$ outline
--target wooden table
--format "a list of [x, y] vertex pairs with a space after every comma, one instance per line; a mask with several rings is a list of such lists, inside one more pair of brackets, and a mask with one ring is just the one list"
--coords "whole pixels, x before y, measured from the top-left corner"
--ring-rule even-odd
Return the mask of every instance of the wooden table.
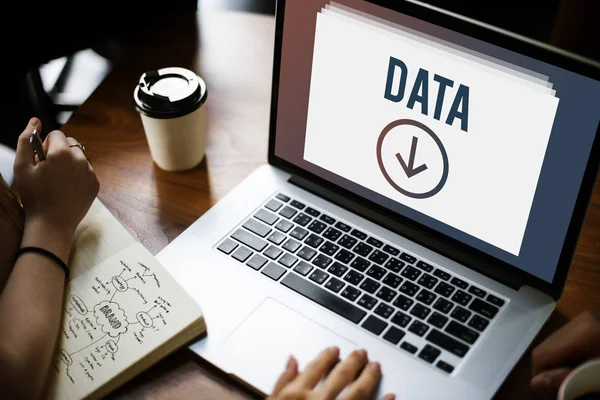
[[[244, 13], [226, 12], [212, 12], [174, 18], [142, 35], [133, 44], [125, 57], [91, 96], [74, 114], [62, 130], [85, 144], [101, 184], [99, 197], [140, 242], [156, 254], [256, 168], [267, 161], [267, 147], [274, 27], [274, 18]], [[151, 160], [140, 119], [132, 105], [132, 93], [140, 75], [146, 70], [167, 66], [182, 66], [194, 70], [206, 80], [209, 90], [208, 103], [208, 139], [206, 160], [193, 170], [182, 173], [168, 173], [157, 168]], [[115, 393], [118, 398], [250, 398], [252, 394], [186, 349], [182, 349], [124, 386]], [[537, 342], [582, 311], [588, 309], [600, 312], [600, 194], [596, 192], [591, 204], [564, 294], [558, 303], [557, 309], [539, 336]], [[499, 391], [497, 398], [506, 399], [529, 397], [530, 355], [528, 351]]]

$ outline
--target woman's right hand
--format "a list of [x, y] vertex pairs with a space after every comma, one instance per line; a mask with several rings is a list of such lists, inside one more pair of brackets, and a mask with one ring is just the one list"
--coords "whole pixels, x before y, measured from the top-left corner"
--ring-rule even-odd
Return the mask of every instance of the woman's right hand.
[[[336, 346], [325, 350], [306, 367], [302, 372], [298, 372], [298, 364], [294, 358], [290, 357], [285, 370], [281, 375], [271, 395], [267, 400], [329, 400], [336, 399], [343, 392], [342, 399], [347, 400], [370, 399], [376, 394], [381, 378], [381, 368], [378, 362], [369, 362], [366, 350], [353, 351], [344, 361], [339, 361], [339, 350]], [[395, 400], [394, 394], [387, 394], [382, 400]], [[315, 386], [326, 376], [319, 387]]]
[[15, 179], [25, 213], [25, 220], [26, 230], [28, 225], [51, 227], [53, 232], [60, 232], [66, 235], [73, 235], [78, 225], [86, 214], [98, 193], [99, 184], [93, 169], [81, 148], [68, 146], [78, 143], [75, 139], [66, 137], [61, 131], [52, 131], [44, 142], [44, 148], [46, 152], [46, 160], [36, 163], [30, 139], [34, 129], [41, 133], [41, 122], [36, 118], [32, 118], [26, 128], [20, 136], [18, 142], [14, 167]]

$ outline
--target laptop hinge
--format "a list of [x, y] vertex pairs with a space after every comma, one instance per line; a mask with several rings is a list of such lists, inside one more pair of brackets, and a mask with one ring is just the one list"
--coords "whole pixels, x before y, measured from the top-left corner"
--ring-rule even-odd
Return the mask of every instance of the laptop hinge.
[[513, 273], [507, 272], [505, 267], [490, 265], [489, 261], [485, 261], [478, 257], [463, 250], [462, 251], [455, 246], [415, 225], [408, 221], [404, 221], [396, 215], [385, 215], [355, 201], [304, 178], [293, 175], [289, 180], [290, 183], [329, 201], [370, 221], [436, 252], [495, 280], [515, 290], [519, 290], [524, 282], [522, 278]]

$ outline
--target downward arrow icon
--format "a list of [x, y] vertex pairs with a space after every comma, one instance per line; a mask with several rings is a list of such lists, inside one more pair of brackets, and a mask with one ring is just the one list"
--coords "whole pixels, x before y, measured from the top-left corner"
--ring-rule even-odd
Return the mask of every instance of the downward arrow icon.
[[408, 178], [410, 178], [424, 171], [428, 168], [426, 164], [423, 164], [416, 168], [414, 168], [414, 164], [418, 140], [417, 136], [413, 136], [408, 165], [404, 161], [400, 153], [397, 153], [396, 156]]

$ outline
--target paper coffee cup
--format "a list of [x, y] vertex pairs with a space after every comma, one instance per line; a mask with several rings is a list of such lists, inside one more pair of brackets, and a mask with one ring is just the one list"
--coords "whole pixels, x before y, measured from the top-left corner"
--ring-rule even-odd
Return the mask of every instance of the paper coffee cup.
[[206, 129], [206, 110], [204, 106], [207, 96], [207, 88], [205, 82], [194, 72], [183, 68], [171, 67], [146, 72], [140, 78], [134, 92], [134, 99], [137, 110], [140, 114], [153, 161], [162, 169], [168, 171], [182, 171], [190, 169], [196, 166], [203, 160], [205, 153]]
[[560, 400], [572, 400], [588, 398], [598, 399], [600, 392], [600, 358], [598, 358], [587, 362], [578, 367], [569, 374], [562, 383], [559, 389], [557, 398]]

